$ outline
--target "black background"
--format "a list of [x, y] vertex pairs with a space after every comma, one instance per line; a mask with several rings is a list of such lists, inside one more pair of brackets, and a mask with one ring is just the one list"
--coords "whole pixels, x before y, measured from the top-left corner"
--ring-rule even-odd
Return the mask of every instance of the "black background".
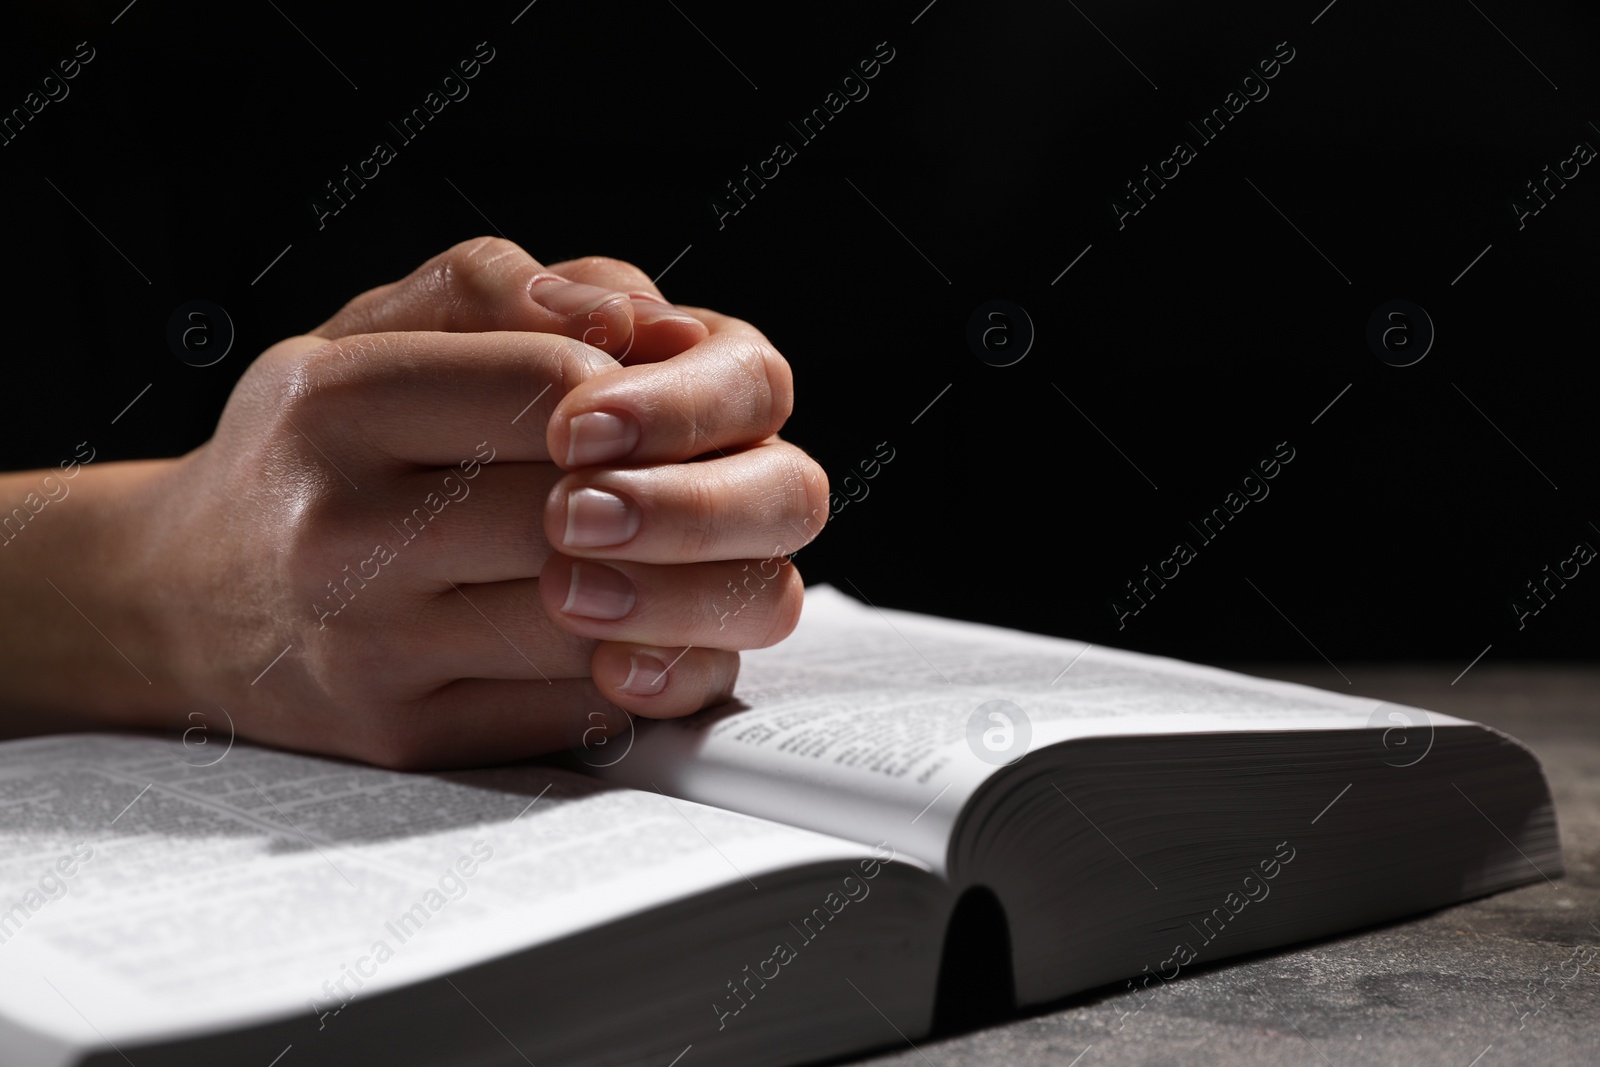
[[[1510, 200], [1581, 140], [1600, 147], [1593, 6], [1481, 2], [1145, 4], [925, 1], [751, 5], [687, 0], [607, 5], [566, 0], [444, 5], [106, 2], [22, 6], [26, 30], [6, 34], [0, 109], [8, 113], [84, 40], [96, 56], [0, 153], [10, 307], [1, 464], [52, 466], [87, 438], [102, 460], [183, 453], [206, 440], [234, 382], [254, 355], [460, 240], [501, 231], [546, 263], [597, 252], [639, 263], [673, 299], [735, 313], [765, 330], [795, 367], [798, 408], [784, 433], [820, 459], [836, 487], [886, 441], [894, 456], [796, 560], [804, 574], [874, 601], [1194, 659], [1434, 658], [1463, 667], [1491, 644], [1490, 659], [1593, 656], [1600, 582], [1588, 566], [1520, 630], [1511, 598], [1584, 540], [1600, 547], [1595, 481], [1594, 257], [1600, 168], [1587, 166], [1520, 230]], [[168, 316], [195, 298], [225, 307], [238, 333], [228, 358], [206, 369], [185, 365], [166, 344]], [[1403, 369], [1381, 361], [1364, 339], [1372, 310], [1398, 298], [1425, 307], [1438, 333], [1427, 358]], [[1025, 307], [1037, 336], [1024, 360], [995, 368], [967, 344], [968, 318], [993, 298]], [[405, 146], [389, 128], [483, 41], [495, 52], [469, 89]], [[1283, 441], [1296, 457], [1212, 544], [1188, 530]], [[1186, 130], [1285, 40], [1295, 56], [1212, 144]], [[895, 56], [811, 144], [790, 129], [882, 42]], [[1198, 156], [1120, 230], [1110, 200], [1183, 138]], [[1121, 628], [1111, 600], [1182, 538], [1199, 556]], [[398, 157], [320, 229], [310, 203], [384, 139]], [[796, 158], [721, 227], [711, 201], [782, 139]]]

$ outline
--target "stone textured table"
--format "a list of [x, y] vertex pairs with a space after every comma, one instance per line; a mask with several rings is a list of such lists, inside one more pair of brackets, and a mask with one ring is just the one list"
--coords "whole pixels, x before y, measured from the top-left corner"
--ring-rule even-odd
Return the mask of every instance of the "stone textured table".
[[973, 1031], [896, 1047], [848, 1062], [886, 1067], [973, 1067], [998, 1064], [1094, 1067], [1141, 1064], [1315, 1065], [1384, 1064], [1496, 1067], [1508, 1064], [1600, 1064], [1600, 667], [1476, 665], [1452, 687], [1461, 665], [1409, 666], [1341, 664], [1350, 686], [1325, 664], [1303, 666], [1232, 664], [1233, 669], [1409, 704], [1493, 725], [1526, 743], [1540, 757], [1553, 790], [1566, 864], [1566, 875], [1382, 927], [1185, 971], [1177, 980], [1148, 994], [1137, 1016], [1138, 999], [1120, 986], [1098, 989]]

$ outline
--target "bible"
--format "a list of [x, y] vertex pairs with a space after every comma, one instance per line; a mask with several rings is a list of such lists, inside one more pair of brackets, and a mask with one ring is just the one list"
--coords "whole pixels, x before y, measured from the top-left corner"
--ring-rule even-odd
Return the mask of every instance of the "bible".
[[1334, 934], [1558, 875], [1562, 864], [1551, 797], [1535, 756], [1499, 731], [1436, 713], [1109, 648], [864, 605], [829, 587], [810, 588], [798, 630], [777, 647], [746, 654], [735, 701], [679, 720], [634, 720], [620, 733], [591, 732], [564, 756], [468, 772], [404, 773], [236, 743], [214, 726], [208, 742], [109, 732], [0, 743], [0, 1050], [20, 1067], [338, 1064], [796, 1064], [915, 1041], [971, 997], [1028, 1007], [1105, 984], [1150, 988], [1227, 957]]

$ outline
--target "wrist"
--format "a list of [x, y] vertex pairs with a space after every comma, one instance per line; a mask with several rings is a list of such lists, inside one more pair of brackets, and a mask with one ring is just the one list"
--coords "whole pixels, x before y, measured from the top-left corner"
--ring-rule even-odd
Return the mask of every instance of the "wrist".
[[70, 469], [0, 474], [0, 603], [7, 615], [0, 619], [0, 709], [86, 718], [112, 726], [147, 727], [181, 723], [184, 695], [172, 672], [160, 618], [168, 597], [158, 557], [160, 487], [182, 460], [158, 460], [122, 463], [74, 464]]

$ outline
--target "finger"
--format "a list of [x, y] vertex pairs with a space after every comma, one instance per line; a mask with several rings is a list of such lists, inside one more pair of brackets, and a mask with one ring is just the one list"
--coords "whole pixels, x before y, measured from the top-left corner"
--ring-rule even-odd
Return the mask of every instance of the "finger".
[[495, 463], [481, 468], [471, 480], [460, 469], [433, 469], [404, 475], [384, 490], [382, 503], [363, 499], [367, 494], [352, 494], [345, 506], [362, 509], [347, 522], [362, 529], [378, 547], [357, 569], [370, 579], [374, 570], [390, 573], [390, 564], [403, 557], [400, 567], [409, 581], [436, 592], [448, 590], [452, 582], [460, 585], [486, 583], [538, 577], [552, 551], [544, 531], [542, 511], [547, 494], [563, 472], [552, 463]]
[[504, 763], [570, 749], [594, 754], [594, 730], [615, 734], [630, 727], [618, 709], [655, 719], [680, 716], [729, 699], [738, 673], [738, 654], [719, 650], [658, 648], [627, 643], [600, 644], [591, 660], [596, 680], [569, 678], [544, 681], [459, 678], [415, 702], [404, 715], [377, 722], [345, 745], [343, 754], [400, 770], [428, 770]]
[[437, 467], [486, 461], [489, 453], [507, 461], [549, 460], [545, 424], [564, 395], [590, 377], [621, 370], [612, 358], [583, 343], [553, 334], [408, 332], [359, 335], [333, 341], [307, 335], [276, 344], [251, 369], [256, 374], [239, 388], [258, 388], [264, 378], [277, 393], [270, 407], [315, 448], [306, 450], [313, 458], [336, 467], [359, 488], [359, 480], [344, 466], [403, 463]]
[[619, 291], [641, 293], [664, 305], [666, 300], [647, 274], [638, 267], [625, 261], [601, 256], [590, 256], [551, 264], [548, 269], [572, 280]]
[[460, 678], [440, 688], [412, 705], [403, 717], [386, 722], [346, 754], [398, 770], [430, 770], [501, 764], [581, 746], [590, 741], [597, 722], [612, 730], [627, 729], [617, 710], [588, 678], [557, 679], [553, 682]]
[[710, 331], [699, 318], [670, 304], [648, 276], [633, 264], [605, 257], [587, 257], [552, 265], [549, 270], [573, 281], [626, 292], [632, 300], [634, 333], [632, 346], [622, 353], [609, 349], [620, 361], [630, 364], [658, 361], [678, 355], [706, 338]]
[[428, 599], [406, 631], [415, 636], [406, 656], [418, 677], [438, 685], [462, 677], [533, 680], [543, 683], [587, 675], [596, 641], [569, 633], [553, 624], [543, 605], [536, 578], [477, 585], [456, 585]]
[[664, 566], [621, 561], [603, 562], [552, 555], [540, 575], [539, 591], [551, 622], [576, 634], [611, 641], [632, 641], [664, 646], [674, 644], [735, 650], [767, 647], [785, 638], [799, 621], [803, 600], [803, 584], [795, 567], [781, 554], [764, 559]]
[[739, 667], [738, 652], [698, 647], [664, 647], [628, 642], [605, 642], [595, 650], [591, 668], [595, 686], [605, 699], [633, 714], [654, 718], [667, 718], [685, 715], [731, 698]]
[[777, 545], [788, 555], [813, 539], [828, 516], [827, 476], [816, 463], [794, 446], [775, 438], [744, 451], [704, 462], [629, 469], [590, 468], [567, 475], [550, 491], [544, 512], [545, 532], [550, 544], [569, 556], [669, 564], [722, 560], [762, 559], [773, 554]]
[[479, 332], [484, 331], [520, 331], [558, 334], [580, 340], [614, 355], [632, 348], [633, 302], [624, 289], [562, 277], [559, 271], [548, 270], [516, 244], [503, 238], [487, 237], [464, 242], [432, 258], [400, 281], [375, 288], [355, 298], [313, 333], [331, 339], [353, 335], [397, 331]]
[[789, 366], [762, 334], [744, 321], [698, 309], [711, 331], [707, 339], [673, 359], [623, 368], [615, 374], [575, 387], [554, 412], [548, 430], [549, 454], [569, 470], [594, 465], [671, 463], [741, 447], [776, 434], [793, 410], [793, 378]]

